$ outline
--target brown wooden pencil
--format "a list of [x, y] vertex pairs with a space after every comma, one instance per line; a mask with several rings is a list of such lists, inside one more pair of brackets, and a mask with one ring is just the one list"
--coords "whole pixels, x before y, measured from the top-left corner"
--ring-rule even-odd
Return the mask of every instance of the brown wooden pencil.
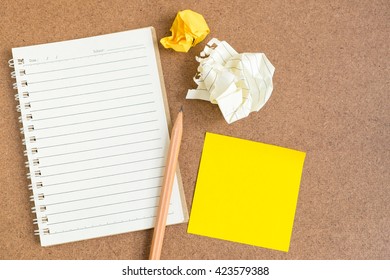
[[151, 260], [159, 260], [161, 253], [165, 230], [167, 217], [174, 179], [177, 165], [182, 135], [183, 127], [183, 113], [181, 109], [172, 128], [171, 138], [164, 175], [163, 183], [160, 196], [159, 205], [152, 241], [150, 253], [149, 258]]

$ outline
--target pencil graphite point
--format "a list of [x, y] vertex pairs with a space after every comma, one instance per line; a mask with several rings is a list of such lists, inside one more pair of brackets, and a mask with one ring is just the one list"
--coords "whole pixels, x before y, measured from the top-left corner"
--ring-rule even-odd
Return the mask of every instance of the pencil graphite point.
[[179, 112], [183, 112], [183, 104], [180, 108]]

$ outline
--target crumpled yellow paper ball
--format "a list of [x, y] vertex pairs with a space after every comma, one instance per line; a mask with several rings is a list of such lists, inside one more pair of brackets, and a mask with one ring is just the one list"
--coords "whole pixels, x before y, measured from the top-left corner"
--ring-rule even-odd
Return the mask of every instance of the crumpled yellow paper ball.
[[171, 36], [162, 38], [160, 41], [162, 45], [166, 48], [171, 48], [178, 52], [187, 52], [191, 47], [196, 45], [202, 41], [210, 32], [209, 28], [203, 16], [193, 11], [189, 10], [186, 10], [178, 12], [170, 30], [172, 34]]

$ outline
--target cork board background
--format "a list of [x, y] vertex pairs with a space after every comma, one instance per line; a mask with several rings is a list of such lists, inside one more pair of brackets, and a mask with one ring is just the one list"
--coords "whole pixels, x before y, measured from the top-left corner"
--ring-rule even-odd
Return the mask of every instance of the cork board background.
[[[212, 32], [206, 40], [186, 53], [178, 53], [159, 47], [171, 115], [174, 119], [182, 104], [185, 111], [185, 128], [181, 153], [179, 158], [187, 203], [190, 211], [204, 137], [206, 131], [272, 144], [307, 152], [302, 179], [290, 249], [287, 253], [209, 238], [186, 233], [187, 224], [167, 227], [162, 255], [162, 259], [390, 259], [390, 104], [389, 100], [390, 76], [389, 44], [390, 40], [390, 5], [388, 1], [292, 1], [196, 1], [25, 1], [3, 0], [0, 11], [0, 194], [0, 259], [147, 259], [152, 235], [152, 230], [130, 233], [44, 248], [40, 246], [38, 238], [34, 237], [25, 167], [14, 92], [7, 62], [11, 57], [11, 48], [91, 36], [149, 26], [155, 26], [158, 39], [166, 35], [178, 10], [191, 9], [203, 14]], [[261, 111], [231, 125], [225, 122], [217, 106], [203, 101], [184, 100], [187, 89], [196, 87], [192, 79], [198, 65], [194, 58], [212, 36], [227, 41], [239, 52], [264, 52], [276, 68], [273, 95]]]

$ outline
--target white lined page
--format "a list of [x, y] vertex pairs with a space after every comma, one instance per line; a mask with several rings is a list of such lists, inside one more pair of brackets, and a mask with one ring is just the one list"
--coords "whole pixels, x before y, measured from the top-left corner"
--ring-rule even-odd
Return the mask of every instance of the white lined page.
[[[46, 208], [36, 211], [42, 246], [56, 244], [150, 228], [154, 225], [169, 139], [164, 102], [151, 28], [140, 29], [76, 40], [12, 49], [14, 59], [23, 58], [24, 64], [14, 66], [17, 73], [24, 68], [26, 75], [17, 77], [19, 97], [36, 209]], [[167, 224], [184, 223], [186, 216], [176, 177], [168, 217]], [[22, 86], [22, 81], [27, 81], [27, 86]], [[45, 229], [49, 229], [49, 234], [44, 234]]]

